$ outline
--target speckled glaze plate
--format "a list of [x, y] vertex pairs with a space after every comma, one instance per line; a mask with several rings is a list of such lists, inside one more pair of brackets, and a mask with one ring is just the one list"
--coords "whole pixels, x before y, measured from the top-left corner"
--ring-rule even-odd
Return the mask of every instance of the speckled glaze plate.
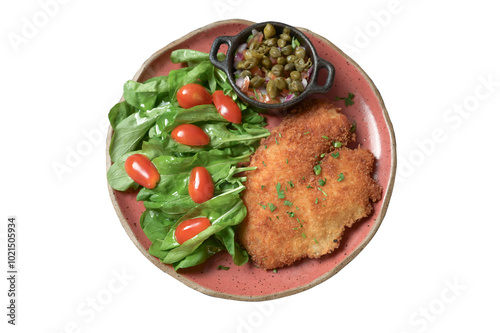
[[[320, 57], [331, 62], [336, 67], [336, 75], [333, 87], [327, 95], [332, 101], [338, 96], [347, 96], [349, 92], [355, 95], [355, 104], [346, 108], [342, 101], [335, 102], [349, 119], [357, 124], [357, 143], [373, 152], [377, 160], [374, 176], [383, 188], [383, 199], [374, 204], [374, 212], [368, 217], [360, 221], [344, 233], [340, 247], [330, 254], [318, 259], [305, 259], [285, 268], [281, 268], [276, 272], [268, 271], [255, 267], [251, 260], [245, 265], [239, 267], [233, 264], [230, 255], [226, 253], [217, 254], [201, 265], [176, 272], [171, 265], [164, 264], [148, 253], [150, 242], [142, 231], [139, 221], [141, 213], [145, 210], [142, 203], [136, 201], [136, 192], [132, 191], [123, 192], [115, 191], [108, 186], [112, 202], [120, 220], [128, 235], [145, 257], [162, 270], [190, 287], [207, 295], [235, 300], [256, 301], [273, 299], [297, 293], [308, 289], [328, 279], [338, 272], [358, 254], [372, 238], [381, 224], [388, 206], [393, 187], [396, 167], [396, 150], [394, 134], [390, 120], [379, 92], [369, 77], [357, 64], [338, 48], [326, 39], [306, 29], [300, 28], [314, 44]], [[132, 80], [142, 82], [154, 76], [167, 75], [170, 70], [181, 68], [179, 64], [171, 64], [170, 59], [171, 52], [176, 49], [186, 48], [209, 52], [213, 40], [220, 35], [234, 35], [255, 22], [239, 20], [228, 20], [214, 23], [199, 29], [171, 43], [151, 56], [142, 66]], [[107, 157], [107, 170], [111, 164], [108, 152], [112, 131], [110, 126], [107, 141], [106, 151]], [[229, 266], [230, 270], [217, 270], [218, 265]]]

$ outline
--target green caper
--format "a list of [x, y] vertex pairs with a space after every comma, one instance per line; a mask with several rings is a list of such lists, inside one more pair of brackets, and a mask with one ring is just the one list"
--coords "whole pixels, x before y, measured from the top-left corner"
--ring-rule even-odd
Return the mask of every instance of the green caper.
[[240, 61], [237, 65], [237, 69], [239, 70], [243, 70], [245, 69], [245, 65], [246, 61], [244, 60]]
[[281, 49], [281, 51], [282, 55], [287, 56], [291, 55], [293, 53], [293, 49], [291, 45], [287, 45]]
[[301, 72], [308, 68], [312, 65], [312, 63], [310, 59], [306, 62], [302, 58], [298, 58], [294, 63], [295, 66], [297, 71]]
[[287, 63], [293, 63], [298, 59], [297, 56], [293, 55], [290, 55], [286, 57]]
[[263, 56], [262, 61], [261, 59], [261, 64], [264, 68], [268, 69], [271, 68], [272, 64], [271, 60], [266, 56]]
[[248, 60], [245, 60], [244, 69], [248, 69], [247, 70], [254, 68], [259, 65], [259, 60], [255, 58], [252, 58]]
[[282, 77], [278, 77], [274, 80], [276, 87], [280, 90], [282, 90], [286, 88], [287, 84], [284, 78]]
[[276, 77], [283, 76], [284, 72], [284, 68], [283, 65], [277, 64], [272, 67], [271, 71]]
[[279, 40], [278, 38], [277, 45], [281, 48], [282, 48], [286, 46], [287, 44], [288, 43], [284, 40], [280, 38]]
[[281, 51], [276, 47], [271, 47], [270, 52], [269, 50], [269, 55], [274, 58], [277, 58], [281, 56]]
[[304, 91], [304, 88], [301, 82], [302, 81], [296, 80], [291, 80], [293, 81], [289, 84], [289, 88], [290, 92], [295, 93], [300, 93]]
[[250, 51], [252, 55], [252, 57], [259, 59], [262, 59], [263, 57], [263, 53], [261, 53], [257, 51]]
[[252, 75], [250, 71], [248, 70], [243, 70], [240, 75], [240, 77], [244, 77], [243, 78], [248, 76], [249, 77], [253, 76]]
[[267, 39], [263, 41], [263, 44], [266, 46], [270, 47], [275, 46], [277, 42], [277, 38], [274, 37], [274, 38]]
[[283, 29], [283, 33], [286, 34], [290, 34], [291, 31], [289, 27], [286, 27]]
[[257, 75], [258, 76], [253, 77], [250, 81], [250, 85], [255, 88], [257, 88], [261, 86], [265, 81], [265, 79]]
[[295, 70], [295, 65], [292, 63], [287, 63], [284, 67], [284, 71], [287, 72], [291, 72]]
[[268, 39], [272, 37], [276, 34], [276, 31], [273, 25], [268, 23], [265, 27], [264, 30], [264, 36], [267, 40]]
[[286, 63], [286, 58], [285, 58], [281, 56], [282, 57], [278, 57], [277, 59], [277, 63], [281, 65], [285, 65]]
[[281, 39], [287, 42], [291, 42], [292, 39], [290, 35], [285, 33], [283, 33], [280, 35], [280, 39]]
[[244, 58], [245, 60], [249, 60], [253, 58], [254, 58], [251, 51], [250, 50], [246, 50], [244, 54]]
[[278, 94], [278, 88], [277, 88], [275, 83], [274, 80], [269, 80], [266, 86], [266, 90], [269, 95], [271, 98], [275, 98]]
[[295, 51], [295, 55], [299, 58], [300, 58], [304, 59], [306, 56], [306, 52], [304, 48], [302, 47], [297, 47]]
[[271, 48], [262, 44], [257, 48], [256, 52], [260, 53], [260, 54], [264, 55], [268, 53], [270, 49]]
[[256, 41], [254, 41], [250, 44], [249, 48], [251, 51], [252, 49], [252, 51], [257, 49], [260, 45], [260, 43]]
[[290, 78], [293, 80], [299, 80], [301, 79], [301, 75], [299, 71], [294, 71], [290, 72]]

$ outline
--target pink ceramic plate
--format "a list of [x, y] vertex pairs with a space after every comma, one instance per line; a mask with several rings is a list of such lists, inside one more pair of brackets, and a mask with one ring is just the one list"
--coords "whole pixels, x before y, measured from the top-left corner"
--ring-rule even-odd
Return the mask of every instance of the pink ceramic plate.
[[[336, 102], [351, 121], [355, 121], [357, 125], [357, 142], [364, 148], [370, 149], [377, 159], [375, 177], [384, 190], [382, 200], [374, 204], [374, 213], [356, 224], [345, 232], [340, 247], [330, 254], [318, 259], [304, 259], [288, 267], [280, 269], [276, 272], [263, 270], [254, 266], [252, 262], [240, 267], [233, 265], [230, 255], [223, 253], [216, 255], [203, 264], [196, 267], [174, 271], [170, 265], [163, 264], [156, 258], [148, 254], [150, 243], [140, 227], [139, 218], [144, 209], [142, 202], [136, 202], [136, 192], [121, 192], [113, 190], [108, 186], [113, 204], [123, 226], [140, 251], [153, 263], [162, 270], [194, 289], [209, 295], [224, 298], [251, 301], [267, 300], [294, 294], [310, 288], [330, 278], [346, 265], [367, 245], [378, 229], [386, 212], [394, 183], [396, 164], [396, 151], [394, 134], [390, 120], [381, 97], [373, 82], [357, 64], [328, 40], [306, 29], [301, 29], [311, 40], [317, 49], [318, 55], [333, 64], [337, 70], [333, 87], [327, 96], [332, 100], [337, 96], [344, 97], [351, 93], [355, 95], [355, 104], [346, 108], [342, 100]], [[186, 48], [209, 52], [213, 40], [219, 35], [235, 35], [253, 22], [238, 20], [229, 20], [214, 23], [193, 32], [161, 49], [145, 62], [133, 79], [142, 82], [154, 76], [167, 75], [170, 70], [180, 68], [180, 64], [171, 64], [170, 59], [171, 52], [176, 49]], [[230, 270], [217, 270], [218, 265], [229, 266]], [[110, 127], [107, 143], [107, 152], [112, 132]], [[107, 155], [107, 169], [112, 163]]]

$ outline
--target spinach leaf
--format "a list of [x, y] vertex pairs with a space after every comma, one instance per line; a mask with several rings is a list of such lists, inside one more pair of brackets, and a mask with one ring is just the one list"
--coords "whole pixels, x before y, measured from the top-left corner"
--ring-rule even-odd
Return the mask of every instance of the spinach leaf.
[[140, 218], [140, 225], [148, 239], [153, 242], [156, 240], [163, 240], [172, 226], [175, 224], [175, 220], [170, 219], [164, 215], [161, 211], [151, 210], [147, 210], [143, 212]]
[[172, 139], [170, 134], [164, 133], [162, 135], [162, 139], [164, 140], [163, 149], [165, 153], [195, 153], [203, 150], [220, 149], [238, 145], [241, 144], [248, 146], [256, 144], [260, 139], [268, 136], [270, 131], [257, 124], [243, 124], [211, 123], [207, 123], [199, 125], [210, 138], [210, 143], [205, 146], [189, 146], [183, 145]]
[[171, 59], [172, 63], [184, 63], [182, 62], [190, 63], [188, 62], [194, 63], [198, 63], [204, 61], [209, 61], [209, 54], [207, 53], [195, 50], [185, 49], [180, 49], [172, 51], [171, 55]]
[[234, 227], [228, 227], [215, 234], [216, 237], [220, 242], [224, 244], [225, 249], [232, 255], [233, 261], [236, 265], [240, 266], [248, 262], [249, 257], [247, 252], [243, 250], [240, 246], [235, 240], [235, 234]]
[[149, 79], [143, 83], [130, 80], [125, 83], [124, 88], [124, 100], [132, 106], [140, 110], [145, 111], [149, 110], [161, 103], [161, 101], [168, 96], [169, 88], [168, 76], [160, 76]]
[[[211, 236], [229, 226], [237, 225], [246, 217], [247, 211], [243, 202], [240, 198], [236, 190], [232, 193], [217, 196], [193, 208], [180, 218], [168, 233], [159, 249], [164, 250], [171, 250], [163, 260], [164, 263], [174, 263], [184, 258], [192, 253], [207, 239]], [[202, 216], [207, 217], [211, 222], [211, 226], [201, 232], [197, 235], [181, 244], [177, 243], [174, 234], [175, 228], [184, 221], [189, 219]], [[243, 185], [240, 191], [244, 189]]]
[[220, 115], [213, 104], [209, 104], [207, 105], [200, 105], [187, 109], [182, 108], [171, 105], [166, 110], [157, 120], [158, 130], [165, 132], [170, 132], [177, 126], [185, 123], [208, 122], [228, 122], [225, 118]]
[[118, 103], [110, 110], [108, 114], [108, 118], [113, 129], [115, 129], [117, 124], [119, 123], [133, 113], [137, 112], [137, 109], [136, 109], [125, 101], [123, 101]]
[[173, 264], [174, 269], [177, 270], [181, 268], [185, 268], [195, 266], [200, 264], [206, 261], [207, 259], [215, 254], [224, 250], [224, 247], [213, 237], [209, 237], [198, 247], [190, 254], [185, 257], [181, 260]]
[[120, 191], [124, 191], [130, 188], [138, 189], [139, 185], [132, 180], [125, 170], [125, 162], [128, 157], [134, 154], [142, 154], [147, 156], [151, 160], [160, 155], [160, 152], [156, 150], [139, 150], [137, 151], [133, 151], [122, 155], [116, 162], [112, 164], [107, 173], [107, 177], [109, 185], [114, 189]]
[[[193, 67], [203, 61], [209, 61], [209, 54], [201, 51], [186, 49], [180, 49], [174, 50], [171, 54], [171, 61], [174, 63], [187, 63], [189, 67]], [[223, 61], [225, 58], [225, 53], [217, 53], [217, 57], [219, 61]]]
[[[170, 155], [165, 155], [152, 159], [160, 174], [160, 181], [154, 189], [141, 188], [137, 196], [137, 200], [144, 201], [145, 207], [161, 209], [168, 214], [180, 214], [197, 205], [189, 198], [188, 185], [190, 173], [193, 168], [199, 166], [204, 166], [210, 174], [214, 183], [218, 185], [219, 181], [224, 181], [236, 184], [238, 179], [234, 180], [232, 178], [236, 172], [240, 172], [247, 169], [241, 168], [236, 168], [234, 165], [238, 163], [248, 161], [248, 155], [243, 155], [236, 157], [232, 157], [223, 151], [215, 150], [209, 151], [201, 151], [193, 156], [187, 157], [178, 157]], [[232, 188], [225, 188], [225, 192]]]
[[155, 124], [156, 120], [167, 108], [169, 104], [168, 103], [148, 111], [137, 112], [130, 115], [119, 123], [116, 127], [111, 140], [109, 149], [109, 153], [112, 161], [115, 162], [123, 155], [137, 148], [148, 131]]

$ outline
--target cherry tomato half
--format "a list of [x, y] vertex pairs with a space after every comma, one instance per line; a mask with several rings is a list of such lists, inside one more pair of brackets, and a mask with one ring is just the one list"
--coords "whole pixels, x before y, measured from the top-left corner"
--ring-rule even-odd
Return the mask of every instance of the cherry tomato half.
[[212, 198], [214, 193], [214, 184], [211, 175], [205, 167], [200, 166], [192, 169], [190, 175], [188, 188], [189, 194], [191, 198], [194, 202], [199, 204], [204, 202]]
[[200, 85], [195, 83], [190, 83], [192, 84], [187, 84], [183, 86], [178, 90], [176, 95], [179, 105], [183, 108], [190, 108], [199, 105], [212, 104], [212, 97], [210, 93], [204, 87]]
[[242, 115], [240, 109], [234, 100], [229, 96], [224, 95], [223, 91], [218, 90], [213, 93], [213, 102], [218, 112], [227, 120], [233, 123], [241, 123]]
[[177, 227], [174, 234], [176, 239], [179, 244], [181, 244], [197, 235], [204, 230], [208, 228], [211, 224], [210, 219], [203, 217], [198, 217], [200, 218], [195, 218], [183, 221]]
[[207, 145], [210, 141], [210, 137], [199, 127], [195, 125], [191, 124], [182, 124], [173, 129], [171, 136], [176, 141], [182, 144], [192, 146], [202, 146]]
[[150, 189], [155, 188], [160, 179], [160, 176], [157, 169], [147, 156], [140, 154], [134, 154], [127, 158], [124, 165], [126, 173], [138, 184]]

